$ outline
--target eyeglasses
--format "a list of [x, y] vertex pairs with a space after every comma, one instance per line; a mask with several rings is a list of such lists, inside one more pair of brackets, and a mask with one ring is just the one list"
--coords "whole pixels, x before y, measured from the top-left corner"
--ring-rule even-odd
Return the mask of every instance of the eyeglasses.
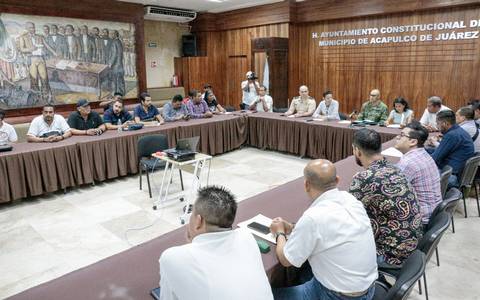
[[399, 137], [401, 137], [414, 138], [408, 135], [403, 132], [402, 132], [397, 136]]

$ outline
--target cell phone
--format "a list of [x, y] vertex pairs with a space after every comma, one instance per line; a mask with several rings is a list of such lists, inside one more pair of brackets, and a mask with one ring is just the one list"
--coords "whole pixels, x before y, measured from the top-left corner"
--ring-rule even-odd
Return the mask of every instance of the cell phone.
[[270, 228], [266, 226], [256, 222], [253, 222], [249, 224], [248, 223], [247, 227], [254, 230], [264, 234], [269, 234], [270, 232]]
[[315, 120], [312, 119], [306, 119], [305, 122], [311, 122]]

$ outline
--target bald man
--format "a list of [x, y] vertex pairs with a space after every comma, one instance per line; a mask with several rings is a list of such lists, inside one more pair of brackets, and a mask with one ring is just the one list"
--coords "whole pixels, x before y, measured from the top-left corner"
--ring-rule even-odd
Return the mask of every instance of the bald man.
[[388, 116], [388, 108], [386, 104], [380, 100], [380, 91], [377, 89], [373, 89], [370, 93], [368, 101], [362, 105], [361, 111], [358, 116], [358, 120], [367, 120], [379, 123], [383, 123], [387, 120]]
[[271, 231], [275, 236], [277, 241], [276, 254], [281, 264], [286, 267], [290, 266], [301, 267], [307, 260], [311, 268], [311, 272], [307, 266], [307, 282], [297, 286], [284, 288], [274, 289], [275, 299], [344, 299], [367, 300], [373, 298], [375, 281], [377, 277], [376, 251], [374, 238], [368, 216], [361, 202], [347, 192], [337, 190], [338, 179], [335, 167], [329, 160], [314, 160], [307, 165], [304, 170], [304, 190], [313, 203], [303, 214], [296, 225], [290, 223], [279, 217], [274, 219], [270, 227]]
[[299, 96], [294, 98], [293, 97], [289, 110], [283, 115], [291, 117], [305, 117], [312, 116], [315, 111], [316, 103], [315, 99], [309, 96], [309, 91], [307, 86], [303, 85], [299, 89]]

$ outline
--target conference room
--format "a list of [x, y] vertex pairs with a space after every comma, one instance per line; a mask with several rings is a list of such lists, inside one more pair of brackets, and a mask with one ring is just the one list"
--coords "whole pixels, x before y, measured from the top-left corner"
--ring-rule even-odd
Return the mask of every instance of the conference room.
[[47, 0], [43, 1], [7, 0], [0, 2], [0, 240], [0, 299], [259, 299], [478, 299], [480, 258], [479, 249], [480, 122], [479, 49], [480, 3], [473, 0], [433, 1], [219, 0]]

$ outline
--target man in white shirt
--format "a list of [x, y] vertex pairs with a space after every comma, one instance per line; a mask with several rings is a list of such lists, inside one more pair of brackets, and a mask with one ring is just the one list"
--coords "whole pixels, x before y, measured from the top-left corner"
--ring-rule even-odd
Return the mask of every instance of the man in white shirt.
[[232, 225], [235, 218], [237, 206], [235, 198], [229, 191], [222, 187], [211, 186], [200, 189], [193, 209], [187, 229], [187, 237], [191, 243], [167, 249], [162, 254], [159, 261], [160, 267], [160, 299], [207, 299], [214, 300], [273, 299], [271, 289], [263, 265], [260, 252], [256, 242], [252, 235], [243, 229], [232, 230]]
[[256, 98], [251, 104], [249, 108], [251, 110], [261, 112], [272, 112], [273, 110], [273, 100], [271, 96], [267, 95], [266, 94], [266, 87], [262, 85], [260, 85], [259, 90], [258, 89], [259, 94]]
[[475, 123], [474, 117], [475, 113], [471, 106], [467, 106], [459, 109], [456, 113], [456, 123], [469, 134], [472, 139], [474, 146], [476, 152], [480, 152], [480, 136], [479, 125]]
[[243, 92], [242, 99], [241, 108], [244, 109], [249, 109], [249, 108], [252, 103], [256, 99], [260, 85], [256, 79], [258, 79], [253, 71], [247, 71], [246, 76], [247, 80], [243, 81], [241, 84], [242, 94]]
[[440, 97], [436, 96], [431, 96], [427, 101], [427, 107], [424, 112], [420, 120], [420, 123], [424, 126], [431, 132], [438, 131], [436, 120], [437, 113], [441, 111], [447, 110], [451, 110], [449, 108], [443, 105], [442, 106], [442, 101]]
[[70, 128], [65, 119], [60, 115], [55, 114], [53, 105], [45, 105], [43, 108], [42, 115], [37, 117], [33, 119], [31, 123], [27, 134], [27, 138], [28, 142], [57, 142], [66, 139], [72, 135]]
[[313, 115], [313, 118], [325, 117], [329, 120], [340, 120], [340, 117], [338, 112], [339, 108], [339, 102], [333, 99], [333, 95], [331, 91], [327, 91], [323, 93], [323, 99], [316, 110]]
[[[374, 290], [374, 283], [378, 275], [375, 243], [369, 218], [361, 202], [346, 191], [339, 191], [336, 187], [339, 179], [336, 175], [335, 167], [329, 160], [313, 160], [304, 168], [304, 189], [313, 203], [303, 214], [295, 226], [279, 218], [275, 218], [270, 227], [277, 240], [276, 254], [281, 264], [287, 267], [292, 265], [298, 268], [308, 260], [313, 273], [310, 281], [300, 285], [286, 288], [274, 289], [275, 299], [320, 299], [324, 300], [343, 299], [368, 300], [373, 298]], [[290, 233], [288, 241], [286, 237]]]
[[13, 126], [3, 121], [5, 116], [5, 111], [1, 109], [0, 110], [0, 145], [4, 145], [8, 143], [16, 142], [18, 139], [17, 135]]

